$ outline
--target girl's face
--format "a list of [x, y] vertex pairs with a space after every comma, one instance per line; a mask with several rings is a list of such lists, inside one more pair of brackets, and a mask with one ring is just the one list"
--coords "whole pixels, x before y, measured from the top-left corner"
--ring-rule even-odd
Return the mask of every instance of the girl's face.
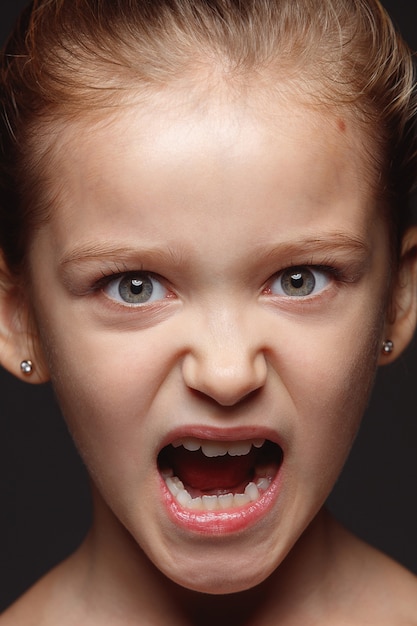
[[62, 130], [61, 150], [55, 154], [56, 205], [50, 221], [36, 233], [30, 251], [33, 308], [44, 353], [66, 419], [98, 490], [117, 519], [156, 566], [177, 583], [200, 591], [220, 593], [242, 590], [261, 582], [277, 567], [323, 504], [340, 470], [354, 438], [373, 378], [383, 333], [389, 269], [387, 230], [364, 176], [365, 163], [358, 133], [348, 119], [313, 111], [293, 101], [266, 103], [253, 93], [243, 98], [225, 98], [226, 92], [197, 101], [179, 89], [168, 96], [159, 94], [140, 106], [120, 110], [117, 117], [89, 130], [69, 126]]

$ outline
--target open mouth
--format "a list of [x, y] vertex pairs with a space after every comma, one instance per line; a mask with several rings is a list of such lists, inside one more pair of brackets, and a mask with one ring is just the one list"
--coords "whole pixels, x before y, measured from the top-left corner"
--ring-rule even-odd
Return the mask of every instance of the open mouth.
[[211, 511], [239, 508], [257, 501], [270, 486], [276, 476], [284, 456], [280, 446], [268, 440], [260, 439], [237, 441], [217, 441], [186, 437], [177, 440], [163, 449], [158, 456], [158, 468], [171, 494], [181, 506], [192, 510]]

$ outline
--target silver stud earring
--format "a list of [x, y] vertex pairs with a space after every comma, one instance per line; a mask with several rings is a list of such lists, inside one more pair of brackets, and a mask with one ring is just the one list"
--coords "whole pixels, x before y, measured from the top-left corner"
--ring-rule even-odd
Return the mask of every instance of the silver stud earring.
[[382, 343], [382, 352], [386, 355], [388, 355], [392, 353], [394, 348], [394, 343], [390, 340], [384, 340]]
[[20, 364], [20, 368], [23, 374], [28, 376], [32, 374], [33, 370], [33, 364], [31, 360], [23, 360]]

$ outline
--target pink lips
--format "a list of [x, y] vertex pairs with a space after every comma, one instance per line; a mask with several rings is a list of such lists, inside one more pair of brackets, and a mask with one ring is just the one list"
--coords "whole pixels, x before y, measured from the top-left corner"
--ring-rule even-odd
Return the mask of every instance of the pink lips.
[[257, 501], [242, 507], [221, 511], [195, 511], [182, 507], [175, 499], [167, 488], [163, 479], [161, 478], [161, 486], [163, 493], [163, 499], [169, 515], [172, 521], [187, 530], [196, 533], [218, 535], [235, 533], [246, 529], [253, 525], [268, 513], [279, 494], [280, 472], [278, 472], [277, 476], [268, 489], [261, 496]]

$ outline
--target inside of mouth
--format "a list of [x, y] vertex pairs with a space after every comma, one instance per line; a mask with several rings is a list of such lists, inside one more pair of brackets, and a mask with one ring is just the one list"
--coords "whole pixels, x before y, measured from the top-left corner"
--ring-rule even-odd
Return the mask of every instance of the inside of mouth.
[[162, 475], [175, 476], [181, 481], [192, 498], [207, 495], [242, 494], [249, 483], [259, 481], [262, 477], [270, 482], [276, 474], [282, 461], [282, 448], [270, 441], [266, 441], [260, 448], [252, 447], [249, 453], [235, 456], [225, 455], [212, 457], [208, 457], [199, 449], [195, 451], [190, 451], [181, 446], [175, 446], [169, 445], [162, 449], [158, 457], [158, 467]]

